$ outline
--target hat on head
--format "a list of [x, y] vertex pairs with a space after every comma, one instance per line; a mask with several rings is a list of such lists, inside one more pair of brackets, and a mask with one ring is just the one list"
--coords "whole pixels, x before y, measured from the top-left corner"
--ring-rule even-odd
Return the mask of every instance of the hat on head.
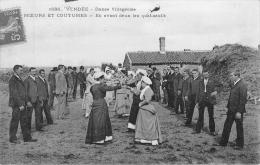
[[54, 68], [50, 71], [58, 71], [58, 68], [56, 67], [52, 67]]
[[97, 79], [105, 75], [104, 74], [103, 72], [97, 72], [94, 74], [94, 78]]
[[152, 83], [152, 81], [150, 80], [151, 79], [145, 76], [143, 76], [141, 80], [142, 81], [149, 85], [153, 84]]

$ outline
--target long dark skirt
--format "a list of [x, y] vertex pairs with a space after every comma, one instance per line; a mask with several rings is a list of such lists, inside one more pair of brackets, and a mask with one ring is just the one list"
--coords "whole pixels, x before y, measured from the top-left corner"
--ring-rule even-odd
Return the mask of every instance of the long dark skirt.
[[101, 99], [97, 100], [93, 100], [93, 105], [89, 118], [89, 120], [87, 132], [85, 143], [91, 143], [103, 140], [105, 140], [106, 136], [112, 136], [112, 129], [110, 120], [109, 116], [108, 107], [106, 102], [105, 99]]
[[136, 123], [136, 121], [139, 110], [140, 96], [141, 95], [133, 95], [133, 102], [131, 108], [129, 119], [129, 123], [133, 124], [134, 126]]

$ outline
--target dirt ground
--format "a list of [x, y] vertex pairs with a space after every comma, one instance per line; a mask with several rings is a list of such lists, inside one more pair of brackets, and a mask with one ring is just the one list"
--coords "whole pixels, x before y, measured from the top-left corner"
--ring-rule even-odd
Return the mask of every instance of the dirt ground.
[[[166, 109], [161, 105], [155, 102], [155, 105], [159, 112], [159, 117], [164, 143], [158, 146], [151, 146], [137, 145], [133, 144], [134, 133], [126, 133], [128, 119], [122, 119], [115, 117], [111, 105], [110, 110], [110, 114], [113, 131], [113, 143], [104, 146], [84, 144], [88, 120], [83, 115], [84, 111], [81, 110], [81, 99], [69, 103], [70, 115], [68, 115], [68, 119], [55, 121], [58, 125], [52, 125], [43, 127], [47, 131], [40, 133], [35, 131], [34, 122], [32, 133], [33, 138], [37, 138], [39, 142], [33, 143], [24, 143], [22, 139], [20, 127], [18, 133], [18, 140], [22, 143], [18, 144], [12, 144], [8, 142], [8, 132], [11, 115], [11, 108], [7, 107], [8, 101], [8, 94], [7, 85], [0, 84], [0, 106], [1, 120], [0, 149], [1, 155], [0, 164], [7, 164], [21, 163], [26, 164], [78, 164], [95, 163], [102, 164], [115, 163], [120, 164], [141, 163], [139, 164], [154, 163], [158, 164], [167, 163], [171, 164], [178, 163], [241, 163], [260, 164], [260, 152], [259, 148], [260, 144], [259, 138], [260, 132], [259, 128], [260, 110], [259, 105], [248, 104], [244, 120], [245, 148], [241, 151], [235, 150], [230, 146], [236, 135], [235, 128], [235, 123], [233, 126], [229, 146], [223, 147], [213, 145], [220, 136], [226, 116], [223, 108], [226, 103], [226, 100], [219, 102], [215, 109], [215, 119], [218, 136], [213, 137], [208, 134], [208, 124], [207, 111], [205, 115], [204, 131], [200, 134], [192, 134], [192, 128], [184, 127], [184, 115], [170, 115], [170, 111]], [[197, 111], [196, 111], [193, 120], [194, 124], [197, 119]], [[52, 111], [53, 115], [56, 111]]]

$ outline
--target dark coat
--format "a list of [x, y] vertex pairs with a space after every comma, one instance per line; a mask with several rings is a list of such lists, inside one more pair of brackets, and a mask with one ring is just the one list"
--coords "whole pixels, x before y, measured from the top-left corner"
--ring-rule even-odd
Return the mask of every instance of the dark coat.
[[77, 72], [74, 71], [72, 72], [71, 73], [73, 81], [73, 83], [74, 87], [77, 83]]
[[215, 91], [217, 91], [215, 82], [213, 81], [209, 78], [206, 88], [206, 93], [203, 91], [205, 90], [204, 79], [202, 79], [204, 78], [200, 79], [199, 86], [199, 94], [197, 98], [198, 99], [197, 102], [200, 102], [204, 100], [202, 99], [206, 99], [212, 104], [216, 104], [216, 98], [215, 96], [211, 96], [210, 94]]
[[168, 81], [168, 90], [172, 92], [174, 91], [174, 87], [173, 82], [174, 82], [175, 74], [174, 73], [170, 74], [169, 73], [168, 79], [167, 83]]
[[180, 90], [183, 97], [188, 96], [189, 98], [190, 94], [190, 92], [191, 88], [190, 90], [191, 86], [191, 79], [189, 76], [188, 78], [184, 80], [185, 79], [181, 79], [179, 84], [179, 88], [178, 89]]
[[161, 76], [159, 72], [156, 72], [155, 74], [153, 84], [154, 82], [154, 87], [155, 89], [159, 89], [161, 85]]
[[25, 86], [27, 95], [27, 101], [33, 103], [35, 103], [38, 97], [38, 93], [37, 84], [36, 80], [34, 80], [30, 77], [32, 76], [28, 76], [24, 81]]
[[54, 72], [50, 72], [48, 76], [48, 81], [50, 86], [52, 90], [55, 90], [56, 82], [55, 77], [55, 73]]
[[167, 72], [163, 77], [162, 75], [162, 80], [163, 80], [162, 84], [162, 88], [166, 88], [167, 89], [168, 88], [167, 84], [168, 76], [169, 76]]
[[198, 77], [198, 78], [194, 80], [192, 77], [191, 79], [190, 94], [190, 96], [195, 97], [195, 100], [197, 104], [199, 93], [199, 86], [201, 78], [202, 77]]
[[39, 99], [41, 101], [48, 100], [49, 94], [48, 89], [48, 85], [46, 79], [45, 82], [39, 77], [36, 78], [36, 79], [38, 91]]
[[81, 72], [78, 72], [77, 77], [78, 83], [80, 84], [84, 84], [86, 80], [86, 76], [85, 73]]
[[12, 107], [18, 107], [25, 106], [26, 102], [26, 91], [25, 86], [22, 80], [17, 77], [13, 75], [10, 79], [9, 82], [9, 106]]
[[245, 83], [241, 80], [238, 80], [240, 81], [235, 84], [237, 85], [232, 86], [229, 97], [227, 106], [228, 110], [228, 111], [233, 112], [237, 112], [244, 113], [246, 112], [245, 107], [245, 105], [247, 101], [247, 87]]
[[176, 95], [177, 93], [178, 89], [179, 91], [179, 87], [181, 84], [179, 83], [182, 83], [183, 76], [179, 73], [177, 75], [175, 74], [173, 81], [173, 90]]

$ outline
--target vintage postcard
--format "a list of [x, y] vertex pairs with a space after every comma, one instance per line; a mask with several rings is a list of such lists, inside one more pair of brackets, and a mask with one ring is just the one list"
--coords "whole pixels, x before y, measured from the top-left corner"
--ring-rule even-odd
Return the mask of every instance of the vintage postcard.
[[259, 130], [260, 110], [260, 0], [254, 0], [133, 0], [0, 0], [0, 148], [0, 164], [260, 164], [260, 134]]

